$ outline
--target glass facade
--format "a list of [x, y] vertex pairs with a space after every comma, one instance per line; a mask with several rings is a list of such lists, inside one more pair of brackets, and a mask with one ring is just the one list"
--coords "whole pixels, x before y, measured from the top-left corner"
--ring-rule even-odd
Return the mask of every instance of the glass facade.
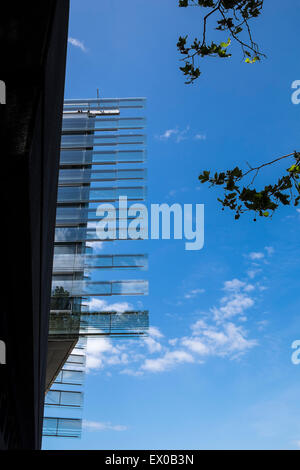
[[[43, 435], [59, 437], [80, 437], [81, 432], [86, 336], [138, 337], [147, 333], [148, 325], [148, 311], [130, 311], [121, 313], [113, 311], [90, 311], [89, 304], [93, 297], [109, 296], [146, 295], [148, 291], [148, 281], [144, 279], [118, 278], [123, 273], [146, 270], [148, 265], [147, 255], [139, 253], [98, 254], [96, 245], [104, 242], [97, 237], [96, 222], [100, 220], [96, 213], [98, 204], [117, 202], [120, 195], [135, 203], [146, 199], [146, 171], [144, 167], [146, 157], [144, 128], [145, 118], [134, 114], [144, 110], [145, 102], [144, 98], [66, 100], [64, 106], [56, 222], [49, 337], [54, 352], [56, 342], [71, 348], [67, 355], [63, 358], [46, 393]], [[116, 205], [116, 227], [122, 220]], [[109, 279], [109, 269], [114, 274], [114, 280]], [[92, 248], [88, 242], [93, 242]]]

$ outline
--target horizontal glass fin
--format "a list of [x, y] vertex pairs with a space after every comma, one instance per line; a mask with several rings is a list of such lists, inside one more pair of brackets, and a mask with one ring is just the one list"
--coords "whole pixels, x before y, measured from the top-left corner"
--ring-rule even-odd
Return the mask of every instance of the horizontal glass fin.
[[81, 435], [82, 423], [82, 419], [64, 418], [44, 417], [43, 424], [43, 436], [64, 437], [70, 437], [79, 438]]
[[77, 109], [81, 110], [96, 109], [103, 110], [107, 109], [136, 108], [144, 108], [146, 103], [146, 98], [104, 98], [102, 99], [72, 99], [64, 101], [64, 111], [72, 109], [77, 110]]
[[89, 167], [91, 168], [83, 169], [78, 168], [76, 169], [60, 169], [59, 174], [59, 184], [61, 185], [65, 183], [85, 183], [107, 181], [137, 180], [141, 180], [145, 179], [146, 175], [146, 169], [123, 169], [99, 170]]
[[106, 268], [110, 269], [115, 268], [124, 268], [147, 269], [148, 261], [147, 255], [102, 255], [80, 254], [54, 254], [53, 273], [64, 272], [84, 271], [84, 269], [95, 268]]
[[[99, 312], [85, 312], [75, 315], [71, 312], [51, 311], [50, 314], [49, 331], [52, 336], [64, 337], [71, 334], [73, 329], [73, 318], [77, 316], [80, 320], [80, 328], [78, 334], [83, 335], [89, 335], [87, 334], [98, 335], [116, 334], [120, 335], [123, 333], [134, 335], [136, 333], [146, 333], [149, 327], [149, 318], [148, 311], [131, 311], [120, 313], [115, 311]], [[84, 304], [82, 306], [84, 309]]]
[[148, 281], [144, 280], [134, 280], [112, 281], [100, 281], [100, 282], [85, 280], [52, 280], [52, 299], [57, 297], [60, 298], [79, 297], [92, 295], [97, 296], [126, 295], [146, 295], [148, 292]]
[[86, 359], [85, 355], [81, 354], [72, 354], [74, 353], [70, 354], [69, 355], [67, 359], [67, 363], [69, 364], [80, 365], [85, 365]]
[[55, 406], [72, 407], [81, 408], [83, 403], [83, 393], [78, 391], [73, 391], [53, 390], [49, 390], [45, 398], [45, 406]]
[[82, 385], [84, 381], [85, 373], [83, 370], [71, 370], [63, 369], [58, 374], [54, 383], [56, 384], [77, 385]]
[[145, 162], [146, 158], [146, 153], [145, 149], [127, 150], [94, 151], [90, 150], [70, 149], [68, 150], [61, 150], [60, 157], [60, 165], [83, 165], [98, 164], [137, 163], [141, 163]]
[[[96, 216], [96, 208], [82, 208], [66, 206], [58, 206], [56, 213], [56, 226], [62, 226], [67, 225], [67, 226], [99, 221], [100, 220], [99, 216]], [[106, 220], [116, 220], [117, 224], [121, 220], [125, 220], [125, 216], [123, 216], [122, 211], [120, 213], [117, 207], [115, 210], [115, 217], [108, 218], [109, 214], [106, 215]], [[145, 209], [141, 204], [141, 212], [135, 217], [131, 216], [127, 216], [128, 223], [132, 220], [142, 219], [141, 215]]]
[[146, 121], [144, 117], [133, 117], [121, 118], [115, 117], [98, 117], [91, 119], [85, 117], [81, 117], [71, 118], [67, 116], [63, 117], [62, 130], [63, 132], [80, 131], [90, 130], [99, 131], [115, 131], [119, 129], [144, 129]]
[[133, 333], [138, 332], [146, 332], [149, 326], [149, 319], [148, 312], [124, 313], [106, 313], [108, 314], [95, 313], [81, 314], [80, 334], [93, 334], [102, 333], [121, 334], [125, 332], [129, 332]]
[[128, 200], [135, 201], [144, 200], [146, 196], [146, 189], [144, 186], [128, 187], [108, 187], [92, 188], [89, 186], [64, 186], [58, 188], [58, 194], [57, 199], [58, 203], [67, 203], [90, 202], [104, 202], [109, 201], [114, 202], [122, 196], [126, 196]]
[[85, 148], [97, 146], [109, 146], [113, 145], [134, 144], [144, 144], [146, 139], [145, 135], [139, 134], [121, 135], [123, 134], [103, 135], [105, 134], [95, 135], [86, 135], [75, 134], [71, 135], [62, 135], [61, 142], [61, 147], [62, 149], [75, 147], [80, 148]]
[[[74, 227], [56, 227], [55, 232], [55, 242], [57, 243], [84, 242], [100, 242], [105, 241], [99, 238], [99, 236], [96, 231], [96, 228]], [[136, 232], [134, 228], [127, 228], [127, 236], [126, 240], [136, 239]], [[108, 236], [107, 241], [113, 240], [117, 240], [119, 234], [114, 232], [113, 230], [108, 230]], [[138, 239], [145, 239], [147, 234], [147, 227], [141, 225], [141, 231]]]

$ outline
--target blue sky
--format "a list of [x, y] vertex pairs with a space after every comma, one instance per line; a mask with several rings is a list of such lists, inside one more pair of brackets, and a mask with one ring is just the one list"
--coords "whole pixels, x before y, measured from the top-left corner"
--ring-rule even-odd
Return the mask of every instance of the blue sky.
[[[119, 0], [71, 0], [68, 55], [65, 98], [96, 97], [97, 87], [102, 97], [147, 97], [148, 203], [201, 203], [205, 205], [205, 245], [201, 251], [185, 251], [183, 241], [144, 241], [138, 251], [149, 253], [149, 297], [138, 304], [130, 299], [110, 299], [109, 304], [124, 302], [150, 309], [150, 335], [146, 340], [125, 342], [109, 340], [89, 346], [90, 368], [86, 376], [84, 418], [86, 422], [81, 440], [45, 439], [44, 448], [55, 449], [300, 449], [300, 367], [291, 363], [291, 343], [300, 337], [299, 299], [297, 294], [299, 282], [299, 234], [300, 214], [293, 208], [280, 209], [271, 220], [254, 220], [246, 214], [237, 222], [231, 212], [221, 211], [216, 192], [197, 182], [198, 174], [204, 169], [222, 170], [249, 162], [253, 165], [299, 149], [300, 107], [291, 103], [291, 83], [300, 78], [298, 27], [300, 5], [291, 0], [267, 2], [262, 17], [253, 23], [254, 36], [268, 57], [261, 64], [244, 65], [238, 48], [233, 45], [234, 58], [222, 61], [213, 58], [202, 64], [203, 76], [192, 86], [185, 85], [176, 48], [177, 36], [188, 32], [193, 36], [199, 33], [200, 13], [193, 8], [178, 9], [176, 0], [130, 0], [126, 2]], [[287, 163], [268, 168], [257, 179], [258, 184], [275, 180]]]

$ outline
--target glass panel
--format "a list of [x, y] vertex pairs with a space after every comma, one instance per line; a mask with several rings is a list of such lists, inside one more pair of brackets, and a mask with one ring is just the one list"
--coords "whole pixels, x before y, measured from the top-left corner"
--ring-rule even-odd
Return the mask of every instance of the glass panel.
[[56, 223], [68, 222], [71, 223], [81, 223], [87, 221], [90, 215], [95, 215], [95, 210], [91, 211], [85, 208], [71, 207], [64, 207], [58, 206], [56, 212]]
[[84, 147], [93, 147], [94, 143], [94, 135], [63, 135], [61, 139], [61, 148]]
[[55, 242], [69, 242], [90, 241], [100, 241], [95, 228], [89, 229], [85, 228], [69, 227], [64, 227], [60, 228], [55, 228]]
[[[70, 307], [68, 311], [61, 309], [52, 309], [52, 305], [51, 308], [49, 322], [49, 334], [53, 339], [55, 336], [64, 335], [74, 336], [78, 335], [80, 328], [80, 314], [76, 312], [76, 305], [69, 304], [69, 308]], [[58, 304], [53, 307], [60, 307], [60, 305]]]
[[57, 434], [63, 436], [76, 437], [80, 437], [82, 425], [82, 420], [80, 419], [75, 419], [59, 418], [58, 421], [58, 430]]
[[[149, 326], [149, 320], [148, 311], [130, 311], [122, 313], [114, 311], [88, 311], [88, 306], [83, 303], [82, 306], [82, 312], [78, 316], [67, 312], [50, 312], [50, 330], [52, 335], [58, 334], [63, 335], [69, 334], [68, 333], [69, 322], [70, 318], [75, 317], [79, 319], [80, 326], [78, 329], [78, 334], [85, 335], [89, 333], [94, 335], [99, 334], [117, 334], [121, 335], [123, 333], [127, 335], [132, 334], [133, 336], [137, 333], [141, 334], [145, 334]], [[57, 403], [58, 400], [55, 396], [52, 401], [53, 403]], [[80, 348], [80, 344], [77, 342], [76, 349]], [[81, 337], [82, 340], [87, 338]]]
[[82, 423], [82, 419], [60, 418], [45, 417], [43, 424], [43, 436], [70, 437], [80, 437], [81, 433]]
[[70, 354], [68, 357], [67, 362], [71, 364], [79, 364], [84, 365], [85, 363], [85, 357], [84, 355], [74, 354]]
[[136, 312], [121, 313], [113, 312], [91, 312], [81, 315], [80, 329], [80, 333], [83, 334], [91, 333], [96, 334], [97, 332], [115, 334], [121, 335], [123, 333], [129, 334], [140, 333], [145, 333], [149, 327], [149, 317], [147, 311]]
[[[71, 207], [67, 206], [63, 207], [58, 205], [56, 213], [56, 225], [62, 226], [64, 225], [77, 225], [80, 223], [91, 221], [99, 221], [100, 218], [96, 216], [96, 211], [97, 207], [88, 209], [87, 208]], [[121, 219], [118, 208], [115, 208], [116, 221], [123, 220], [125, 219], [121, 211]], [[132, 220], [141, 219], [141, 214], [138, 213], [137, 217], [127, 217], [128, 221]], [[108, 214], [105, 215], [108, 221]], [[141, 212], [143, 208], [141, 205]]]
[[114, 255], [113, 258], [113, 267], [132, 267], [142, 269], [147, 269], [148, 265], [148, 256], [146, 255]]
[[77, 250], [77, 246], [72, 244], [72, 245], [67, 244], [65, 245], [55, 245], [54, 248], [54, 256], [59, 255], [75, 255]]
[[61, 391], [61, 405], [64, 406], [82, 407], [83, 398], [83, 394], [80, 392]]
[[83, 384], [84, 376], [84, 372], [80, 370], [67, 370], [63, 369], [58, 375], [54, 383], [61, 384], [71, 384], [81, 385]]
[[60, 401], [60, 392], [58, 391], [50, 390], [46, 395], [45, 401], [45, 405], [59, 405]]
[[148, 281], [136, 280], [137, 281], [132, 280], [130, 281], [117, 281], [113, 282], [112, 287], [112, 295], [144, 295], [148, 294]]
[[60, 165], [73, 165], [92, 164], [127, 163], [140, 163], [145, 162], [146, 157], [146, 153], [145, 149], [133, 150], [127, 150], [103, 151], [79, 150], [75, 150], [62, 150], [60, 156]]
[[[104, 241], [100, 239], [96, 231], [96, 228], [66, 227], [57, 227], [55, 230], [55, 243], [59, 243], [82, 242], [99, 242]], [[105, 240], [109, 241], [118, 240], [118, 232], [114, 235], [113, 229], [109, 228], [108, 232], [110, 235]], [[134, 239], [135, 233], [135, 228], [128, 228], [128, 235], [126, 240]], [[147, 227], [143, 225], [139, 240], [141, 240], [146, 238]]]
[[92, 158], [93, 152], [90, 150], [64, 150], [66, 151], [61, 151], [60, 156], [60, 163], [61, 165], [76, 164], [88, 164], [92, 162]]
[[50, 418], [44, 417], [43, 424], [43, 435], [46, 436], [56, 436], [57, 434], [58, 422], [58, 418]]
[[63, 406], [78, 407], [78, 408], [82, 406], [83, 396], [82, 392], [73, 391], [51, 390], [46, 394], [45, 401], [45, 406]]
[[144, 128], [146, 121], [144, 117], [121, 118], [107, 117], [97, 117], [93, 119], [77, 117], [73, 118], [67, 116], [63, 118], [63, 123], [62, 130], [65, 131], [92, 130], [107, 130], [130, 129], [139, 129]]
[[72, 99], [64, 101], [64, 110], [77, 109], [105, 109], [134, 108], [144, 108], [146, 103], [146, 98], [106, 98], [104, 99]]
[[146, 158], [146, 152], [143, 148], [138, 150], [119, 150], [114, 152], [112, 151], [110, 152], [106, 151], [100, 152], [102, 151], [97, 151], [93, 152], [93, 163], [97, 164], [98, 163], [111, 163], [109, 162], [116, 163], [135, 163], [144, 162]]
[[61, 142], [61, 149], [78, 147], [81, 148], [97, 146], [102, 146], [130, 144], [145, 144], [145, 135], [138, 134], [124, 135], [120, 134], [102, 135], [95, 134], [91, 135], [85, 135], [75, 134], [68, 135], [62, 135]]
[[132, 170], [128, 169], [124, 170], [119, 170], [115, 169], [109, 170], [97, 170], [91, 167], [87, 169], [61, 169], [59, 172], [59, 184], [68, 183], [74, 183], [78, 182], [85, 183], [100, 181], [107, 181], [130, 180], [139, 180], [144, 179], [146, 174], [144, 169], [136, 169]]
[[62, 131], [69, 131], [67, 132], [74, 131], [79, 131], [94, 130], [94, 126], [95, 120], [91, 119], [86, 116], [75, 116], [77, 117], [71, 116], [65, 116], [63, 117], [62, 126]]
[[97, 296], [124, 295], [144, 295], [148, 293], [148, 281], [143, 280], [109, 281], [98, 282], [86, 280], [52, 280], [52, 296], [56, 289], [64, 292], [67, 297], [77, 297], [93, 295]]
[[54, 257], [53, 272], [82, 271], [89, 268], [125, 268], [146, 269], [148, 260], [146, 255], [102, 255], [80, 254], [55, 254]]
[[91, 201], [97, 202], [114, 201], [121, 196], [127, 196], [128, 200], [144, 200], [145, 196], [145, 187], [127, 187], [113, 188], [109, 187], [99, 188], [91, 188], [88, 186], [64, 186], [58, 188], [58, 202], [61, 203], [87, 202]]

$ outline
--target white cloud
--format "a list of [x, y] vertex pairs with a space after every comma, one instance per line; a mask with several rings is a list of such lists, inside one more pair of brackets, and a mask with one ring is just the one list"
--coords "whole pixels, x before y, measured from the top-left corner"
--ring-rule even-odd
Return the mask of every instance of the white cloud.
[[237, 279], [232, 279], [234, 280], [226, 281], [225, 281], [223, 290], [233, 291], [235, 291], [239, 290], [245, 286], [245, 282], [243, 282]]
[[98, 370], [103, 368], [108, 365], [123, 365], [128, 363], [128, 355], [123, 352], [121, 344], [114, 346], [112, 342], [109, 338], [105, 337], [89, 337], [87, 342], [86, 357], [86, 368], [88, 373], [92, 370]]
[[[232, 322], [224, 322], [218, 326], [214, 324], [208, 324], [201, 319], [191, 325], [192, 332], [192, 336], [171, 339], [168, 344], [177, 348], [173, 350], [166, 349], [161, 356], [154, 358], [146, 358], [140, 367], [140, 370], [153, 373], [164, 372], [169, 370], [180, 364], [195, 363], [199, 363], [199, 356], [202, 362], [209, 357], [227, 357], [230, 359], [237, 359], [254, 347], [259, 343], [254, 339], [248, 339], [246, 330], [242, 327], [236, 325]], [[129, 373], [124, 371], [123, 373]]]
[[244, 288], [245, 293], [246, 292], [250, 292], [254, 290], [255, 288], [255, 286], [251, 284], [246, 284]]
[[234, 280], [226, 281], [225, 281], [223, 289], [226, 291], [233, 292], [237, 292], [241, 290], [245, 291], [246, 292], [250, 292], [254, 290], [255, 289], [254, 285], [245, 283], [246, 282], [241, 281], [238, 279], [232, 279]]
[[163, 349], [161, 344], [156, 340], [163, 338], [164, 336], [157, 327], [151, 326], [150, 325], [148, 332], [148, 336], [144, 338], [144, 344], [147, 346], [148, 350], [151, 354], [156, 352], [160, 352]]
[[161, 135], [159, 137], [160, 140], [167, 140], [173, 135], [179, 134], [178, 133], [178, 129], [169, 129], [167, 130]]
[[261, 269], [251, 269], [247, 271], [247, 275], [248, 275], [250, 279], [252, 279], [258, 274], [261, 272]]
[[109, 422], [102, 422], [88, 421], [84, 420], [82, 424], [83, 428], [87, 429], [89, 431], [105, 431], [109, 430], [116, 431], [124, 431], [128, 429], [128, 427], [127, 426], [116, 424], [118, 425], [114, 425]]
[[154, 359], [146, 359], [144, 363], [142, 364], [141, 369], [152, 372], [160, 372], [171, 369], [176, 365], [184, 363], [190, 363], [194, 362], [193, 356], [187, 352], [183, 350], [176, 350], [172, 351], [168, 351], [161, 357]]
[[194, 289], [188, 292], [184, 295], [184, 298], [188, 299], [196, 297], [196, 296], [205, 292], [205, 289]]
[[254, 305], [254, 300], [246, 294], [240, 293], [236, 293], [232, 296], [228, 297], [222, 297], [221, 301], [224, 305], [218, 308], [212, 309], [216, 320], [225, 319], [241, 314], [247, 309]]
[[146, 337], [145, 336], [144, 341], [147, 346], [150, 353], [153, 353], [158, 352], [162, 350], [162, 348], [161, 344], [152, 338], [150, 337]]
[[68, 40], [69, 43], [76, 47], [80, 48], [83, 52], [87, 52], [87, 50], [83, 42], [75, 38], [69, 37]]
[[264, 258], [264, 253], [260, 252], [252, 252], [249, 254], [249, 258], [252, 260], [258, 260]]
[[200, 319], [191, 325], [191, 329], [192, 329], [194, 335], [196, 335], [200, 333], [202, 329], [207, 327], [207, 325], [205, 321], [201, 319]]
[[184, 140], [188, 139], [188, 137], [187, 135], [189, 131], [190, 127], [188, 125], [186, 128], [181, 131], [178, 132], [176, 138], [176, 143], [178, 143]]
[[241, 326], [237, 326], [231, 322], [222, 323], [219, 327], [213, 324], [209, 325], [202, 320], [199, 320], [191, 326], [193, 332], [193, 336], [189, 338], [183, 338], [182, 341], [186, 346], [202, 355], [221, 356], [231, 356], [233, 359], [238, 357], [253, 347], [257, 345], [257, 340], [248, 340], [246, 331]]
[[264, 291], [268, 289], [266, 286], [262, 285], [258, 285], [258, 289], [261, 291]]
[[198, 133], [193, 137], [197, 140], [206, 140], [206, 134]]
[[271, 256], [274, 252], [275, 251], [273, 247], [271, 246], [266, 246], [265, 249], [266, 250], [268, 255]]
[[138, 370], [134, 370], [129, 368], [126, 368], [122, 370], [121, 369], [120, 374], [122, 374], [127, 375], [135, 377], [142, 376], [143, 374], [143, 372]]
[[165, 131], [160, 135], [156, 136], [157, 139], [162, 141], [166, 141], [171, 139], [175, 141], [177, 143], [179, 143], [184, 140], [190, 139], [201, 140], [205, 140], [206, 138], [206, 134], [202, 132], [197, 132], [196, 134], [192, 134], [192, 133], [188, 124], [185, 128], [181, 129], [177, 127], [175, 128], [168, 129]]
[[96, 370], [100, 369], [103, 365], [101, 358], [90, 354], [89, 353], [86, 357], [86, 368], [87, 372], [88, 372], [93, 369]]
[[175, 346], [178, 342], [178, 338], [171, 338], [173, 339], [169, 339], [168, 342], [171, 346]]
[[[132, 340], [113, 342], [108, 338], [99, 338], [95, 340], [88, 340], [88, 347], [87, 362], [88, 370], [101, 370], [106, 367], [119, 366], [119, 373], [134, 376], [140, 376], [146, 373], [161, 373], [172, 369], [181, 364], [198, 364], [207, 360], [211, 357], [221, 357], [236, 360], [256, 346], [258, 342], [255, 338], [248, 338], [248, 332], [244, 326], [247, 321], [246, 313], [255, 303], [255, 298], [252, 293], [259, 288], [259, 284], [254, 285], [236, 278], [224, 282], [222, 289], [226, 293], [219, 300], [219, 302], [206, 312], [201, 312], [201, 316], [190, 325], [191, 333], [182, 337], [172, 338], [165, 338], [162, 332], [155, 325], [149, 328], [148, 336], [137, 342]], [[90, 307], [103, 309], [108, 306], [107, 302], [101, 299], [92, 299]], [[189, 298], [202, 293], [204, 289], [195, 289], [187, 292], [186, 297]], [[267, 323], [262, 321], [254, 323], [256, 332], [266, 327]], [[122, 306], [125, 310], [129, 308], [129, 304], [123, 303]], [[119, 304], [113, 304], [109, 306], [112, 307]], [[237, 322], [244, 322], [242, 326]], [[232, 320], [236, 317], [237, 323]]]
[[221, 298], [220, 301], [221, 307], [216, 307], [214, 306], [211, 310], [214, 316], [215, 321], [219, 323], [230, 318], [234, 316], [239, 315], [243, 316], [245, 310], [246, 310], [254, 305], [254, 301], [252, 297], [249, 296], [249, 292], [253, 291], [255, 289], [252, 284], [248, 284], [235, 278], [235, 279], [229, 281], [225, 281], [223, 289], [227, 292], [227, 295]]
[[259, 321], [256, 323], [258, 327], [258, 330], [261, 331], [265, 329], [265, 328], [269, 323], [269, 321], [267, 320], [262, 320], [260, 321]]
[[205, 355], [209, 354], [209, 349], [199, 338], [195, 338], [191, 337], [189, 338], [184, 338], [181, 340], [181, 344], [187, 348], [191, 350], [191, 351], [201, 355]]
[[174, 189], [170, 190], [167, 195], [167, 198], [171, 198], [175, 196], [176, 194], [185, 192], [189, 189], [186, 187], [180, 187], [182, 188]]
[[151, 326], [150, 325], [148, 332], [149, 335], [156, 338], [162, 338], [164, 336], [157, 327]]
[[112, 345], [111, 340], [105, 337], [100, 337], [98, 338], [89, 338], [87, 344], [87, 354], [95, 355], [101, 353], [109, 351], [110, 352], [115, 352], [115, 350]]

